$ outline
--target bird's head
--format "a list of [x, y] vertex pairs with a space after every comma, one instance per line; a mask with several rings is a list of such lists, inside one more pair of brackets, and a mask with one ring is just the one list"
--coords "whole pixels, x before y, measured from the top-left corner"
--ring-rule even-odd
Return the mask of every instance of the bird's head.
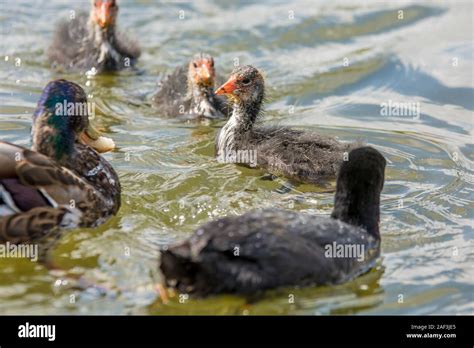
[[264, 79], [261, 73], [255, 68], [252, 66], [248, 65], [234, 69], [229, 78], [225, 83], [216, 90], [215, 94], [220, 95], [225, 95], [235, 102], [245, 104], [261, 103], [264, 97]]
[[201, 87], [208, 87], [213, 88], [215, 83], [215, 72], [214, 61], [213, 57], [204, 53], [200, 53], [195, 55], [189, 64], [189, 76], [193, 85]]
[[104, 29], [108, 29], [109, 27], [113, 27], [115, 24], [118, 12], [118, 6], [116, 0], [92, 0], [92, 17], [95, 23]]

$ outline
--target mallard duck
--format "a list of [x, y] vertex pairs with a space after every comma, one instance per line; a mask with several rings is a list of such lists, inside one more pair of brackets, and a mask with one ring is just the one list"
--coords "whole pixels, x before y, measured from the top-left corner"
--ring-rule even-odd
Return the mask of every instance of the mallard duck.
[[60, 22], [54, 35], [53, 42], [48, 51], [49, 60], [53, 67], [82, 72], [93, 69], [97, 72], [122, 70], [134, 66], [141, 52], [138, 44], [123, 34], [118, 32], [116, 28], [116, 23], [118, 12], [118, 6], [116, 0], [93, 0], [90, 13], [79, 12], [72, 18]]
[[40, 238], [59, 228], [69, 228], [97, 226], [119, 211], [121, 202], [120, 195], [121, 189], [119, 179], [114, 169], [96, 150], [102, 152], [111, 150], [115, 145], [111, 139], [98, 136], [89, 124], [86, 93], [79, 85], [65, 80], [56, 80], [47, 84], [43, 91], [33, 116], [32, 137], [32, 150], [6, 142], [0, 142], [0, 157], [2, 165], [0, 169], [0, 242], [22, 243]]
[[285, 176], [296, 181], [319, 184], [329, 179], [335, 178], [338, 170], [348, 152], [352, 149], [362, 145], [358, 143], [342, 143], [331, 137], [324, 136], [314, 132], [293, 129], [281, 126], [256, 126], [255, 124], [261, 115], [265, 93], [264, 79], [260, 72], [252, 66], [242, 66], [234, 70], [227, 82], [217, 89], [216, 95], [227, 95], [233, 105], [233, 110], [232, 114], [227, 122], [217, 135], [215, 148], [218, 161], [225, 163], [235, 163], [262, 168], [273, 174]]
[[380, 252], [379, 218], [380, 214], [380, 195], [384, 184], [385, 158], [376, 150], [367, 146], [350, 151], [348, 161], [343, 162], [338, 176], [334, 207], [331, 218], [277, 209], [254, 210], [240, 216], [228, 216], [208, 223], [197, 229], [189, 239], [162, 250], [160, 268], [163, 275], [163, 285], [174, 288], [183, 293], [190, 293], [199, 296], [222, 293], [254, 294], [265, 290], [286, 286], [328, 285], [345, 282], [369, 270], [374, 264]]
[[198, 118], [202, 117], [212, 119], [228, 117], [229, 111], [229, 107], [225, 99], [214, 94], [216, 75], [214, 61], [213, 57], [208, 54], [200, 53], [195, 55], [189, 63], [178, 67], [169, 75], [159, 83], [159, 88], [152, 99], [153, 106], [156, 108], [160, 116], [169, 117], [181, 117], [189, 119]]

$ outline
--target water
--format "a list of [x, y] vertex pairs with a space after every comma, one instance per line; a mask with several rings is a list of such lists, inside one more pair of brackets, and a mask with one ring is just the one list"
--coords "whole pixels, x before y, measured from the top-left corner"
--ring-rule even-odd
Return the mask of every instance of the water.
[[[50, 41], [54, 21], [78, 8], [88, 9], [88, 2], [51, 1], [1, 0], [0, 85], [0, 139], [28, 147], [31, 116], [42, 88], [49, 80], [62, 77], [81, 83], [96, 105], [95, 123], [114, 139], [119, 149], [107, 156], [119, 173], [123, 189], [123, 205], [118, 215], [97, 229], [81, 229], [66, 233], [52, 253], [55, 263], [69, 274], [49, 271], [40, 264], [18, 259], [0, 259], [0, 314], [352, 314], [470, 314], [474, 312], [473, 232], [474, 170], [473, 131], [473, 6], [468, 2], [422, 2], [302, 1], [232, 2], [203, 0], [187, 2], [121, 1], [119, 26], [139, 38], [143, 51], [139, 75], [120, 74], [88, 78], [84, 75], [57, 75], [47, 67], [45, 50]], [[250, 304], [238, 296], [220, 296], [201, 300], [172, 298], [169, 304], [162, 304], [153, 284], [159, 280], [157, 248], [186, 237], [198, 226], [211, 219], [231, 214], [241, 214], [252, 208], [270, 206], [317, 214], [329, 215], [334, 195], [305, 184], [284, 195], [274, 192], [284, 181], [260, 181], [261, 171], [216, 163], [213, 157], [213, 138], [223, 123], [185, 123], [159, 118], [147, 104], [159, 77], [200, 50], [215, 56], [218, 72], [227, 76], [235, 60], [260, 67], [265, 73], [268, 97], [265, 121], [318, 130], [347, 141], [361, 139], [377, 148], [389, 159], [382, 199], [382, 258], [377, 269], [342, 286], [275, 290]], [[381, 103], [420, 103], [420, 116], [382, 116]], [[79, 276], [93, 286], [77, 287], [71, 274]]]

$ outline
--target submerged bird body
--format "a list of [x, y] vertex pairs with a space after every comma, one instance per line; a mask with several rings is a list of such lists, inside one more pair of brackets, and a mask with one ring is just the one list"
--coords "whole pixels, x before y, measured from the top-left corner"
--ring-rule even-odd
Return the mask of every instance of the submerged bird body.
[[348, 144], [339, 142], [335, 139], [311, 132], [276, 126], [256, 126], [255, 124], [260, 116], [264, 98], [264, 81], [258, 70], [250, 66], [245, 66], [235, 70], [228, 81], [215, 92], [219, 95], [226, 94], [233, 102], [233, 111], [227, 123], [219, 132], [216, 139], [216, 152], [219, 162], [233, 163], [233, 159], [240, 153], [252, 152], [256, 154], [257, 161], [256, 166], [263, 168], [273, 173], [283, 175], [297, 181], [313, 183], [320, 183], [325, 180], [335, 177], [338, 169], [349, 151], [361, 145], [357, 143]]
[[[360, 148], [349, 153], [349, 161], [344, 163], [338, 177], [335, 206], [331, 217], [323, 217], [276, 209], [255, 210], [240, 216], [225, 217], [207, 224], [196, 230], [191, 238], [162, 251], [160, 268], [164, 276], [165, 284], [181, 291], [203, 296], [211, 294], [224, 293], [252, 294], [264, 290], [285, 286], [323, 285], [341, 283], [365, 272], [373, 266], [380, 251], [380, 237], [378, 225], [380, 193], [383, 188], [385, 159], [373, 148]], [[341, 255], [340, 250], [346, 251]]]
[[221, 97], [214, 94], [215, 74], [214, 59], [209, 55], [201, 53], [194, 56], [190, 63], [176, 68], [175, 70], [159, 83], [159, 89], [153, 97], [152, 101], [159, 114], [166, 117], [203, 118], [215, 119], [227, 117], [229, 110], [226, 101]]
[[33, 118], [32, 137], [33, 146], [31, 150], [5, 142], [0, 142], [0, 157], [2, 165], [0, 169], [0, 242], [20, 243], [38, 239], [58, 228], [67, 228], [97, 226], [109, 217], [117, 213], [120, 206], [120, 185], [118, 176], [110, 164], [88, 144], [98, 140], [90, 138], [89, 132], [88, 114], [58, 114], [57, 103], [87, 103], [86, 95], [80, 86], [64, 80], [57, 80], [49, 83], [44, 90]]
[[137, 44], [123, 34], [118, 33], [115, 24], [118, 8], [114, 0], [98, 0], [93, 3], [90, 15], [82, 12], [77, 14], [73, 18], [60, 22], [56, 30], [53, 42], [48, 52], [49, 60], [53, 66], [75, 71], [86, 71], [94, 68], [97, 72], [116, 71], [133, 67], [140, 55], [140, 50]]

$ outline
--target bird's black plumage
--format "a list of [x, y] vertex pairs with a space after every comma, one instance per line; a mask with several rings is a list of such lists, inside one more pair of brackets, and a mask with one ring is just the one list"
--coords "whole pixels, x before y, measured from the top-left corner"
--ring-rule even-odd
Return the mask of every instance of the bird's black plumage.
[[[348, 280], [366, 271], [372, 267], [380, 251], [380, 235], [378, 230], [380, 195], [384, 180], [385, 158], [376, 150], [369, 147], [362, 147], [350, 152], [348, 161], [343, 163], [338, 177], [334, 211], [330, 218], [276, 209], [255, 210], [240, 216], [229, 216], [208, 223], [196, 230], [189, 239], [162, 251], [160, 267], [164, 277], [165, 285], [177, 288], [181, 292], [194, 293], [201, 296], [220, 293], [230, 293], [251, 294], [264, 290], [283, 286], [337, 284]], [[336, 249], [352, 250], [355, 254], [338, 257], [334, 254], [328, 255], [328, 251]]]

